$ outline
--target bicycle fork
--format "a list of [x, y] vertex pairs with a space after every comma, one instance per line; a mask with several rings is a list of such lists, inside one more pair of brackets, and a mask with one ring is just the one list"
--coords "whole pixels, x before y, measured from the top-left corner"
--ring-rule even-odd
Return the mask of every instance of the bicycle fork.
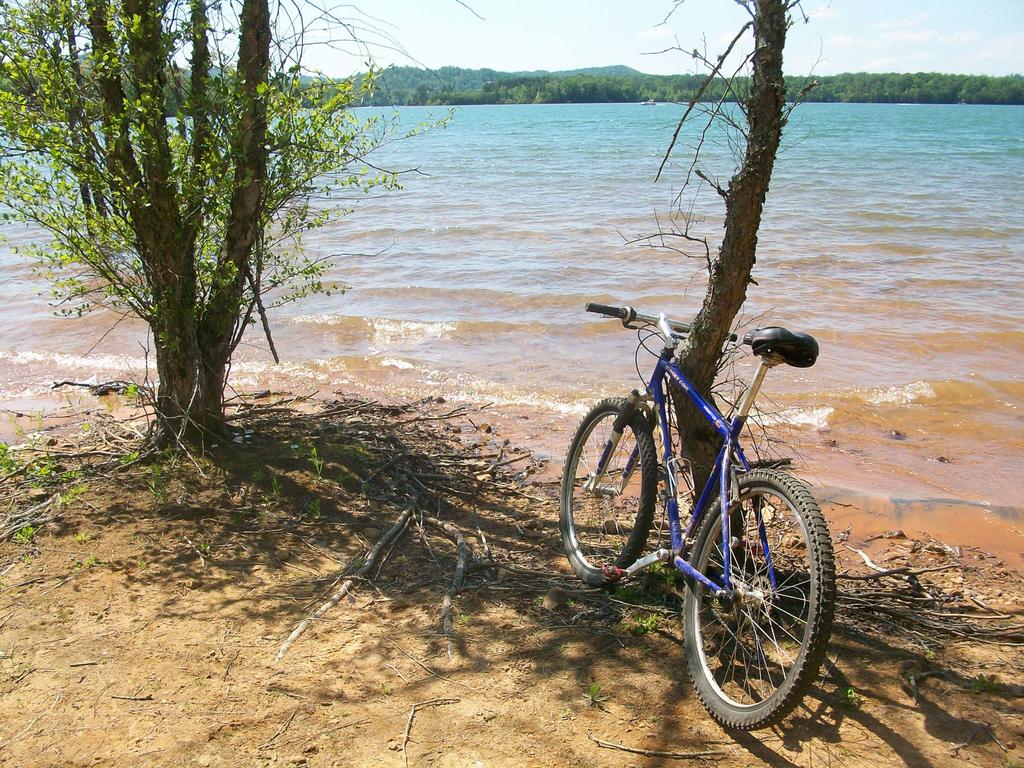
[[[595, 492], [599, 484], [603, 480], [608, 463], [618, 447], [627, 425], [642, 402], [648, 399], [647, 395], [642, 394], [635, 388], [626, 399], [626, 404], [613, 423], [612, 433], [606, 444], [594, 473], [583, 485], [584, 490]], [[623, 493], [639, 457], [638, 447], [634, 447], [625, 467], [622, 472], [617, 494]]]

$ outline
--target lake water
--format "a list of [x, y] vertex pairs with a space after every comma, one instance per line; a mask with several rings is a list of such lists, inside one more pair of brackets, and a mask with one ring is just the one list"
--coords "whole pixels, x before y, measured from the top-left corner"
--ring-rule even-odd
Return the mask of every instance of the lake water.
[[[670, 215], [689, 162], [694, 133], [687, 133], [660, 183], [652, 180], [683, 107], [618, 104], [467, 107], [459, 109], [448, 127], [384, 148], [374, 162], [389, 168], [419, 168], [404, 176], [404, 190], [360, 202], [353, 214], [307, 238], [307, 249], [335, 257], [331, 278], [352, 287], [344, 296], [316, 297], [277, 312], [275, 335], [285, 364], [273, 367], [257, 336], [241, 350], [231, 379], [238, 388], [277, 382], [333, 388], [350, 386], [506, 403], [576, 419], [595, 398], [634, 387], [634, 336], [614, 323], [582, 312], [586, 300], [624, 304], [689, 320], [703, 296], [702, 261], [626, 242], [654, 232]], [[773, 370], [764, 391], [774, 397], [771, 419], [792, 425], [846, 483], [882, 484], [920, 496], [973, 500], [1020, 518], [1019, 476], [1024, 475], [1024, 107], [807, 104], [795, 113], [772, 181], [743, 328], [776, 323], [815, 335], [823, 351], [815, 368]], [[113, 319], [61, 320], [50, 316], [43, 283], [11, 248], [42, 236], [31, 228], [6, 226], [0, 256], [0, 399], [13, 408], [39, 402], [55, 379], [103, 379], [144, 373], [140, 329], [124, 323], [97, 345]], [[714, 240], [722, 229], [717, 197], [705, 188], [692, 208], [697, 231]], [[730, 175], [729, 146], [719, 138], [706, 147], [706, 168], [723, 179]], [[444, 111], [408, 108], [399, 113], [408, 126]]]

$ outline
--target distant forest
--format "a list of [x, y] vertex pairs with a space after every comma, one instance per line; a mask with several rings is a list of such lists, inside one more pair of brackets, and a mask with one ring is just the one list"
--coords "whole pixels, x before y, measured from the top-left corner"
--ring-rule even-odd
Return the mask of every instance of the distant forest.
[[[429, 70], [410, 67], [390, 67], [379, 74], [376, 91], [365, 103], [371, 105], [438, 105], [637, 102], [648, 101], [687, 102], [697, 91], [703, 78], [696, 75], [649, 75], [625, 66], [612, 66], [561, 72], [501, 72], [489, 69], [464, 69], [451, 67]], [[832, 102], [980, 104], [1024, 105], [1024, 75], [999, 77], [929, 73], [898, 74], [850, 73], [823, 77], [786, 77], [788, 97], [793, 99], [811, 79], [818, 83], [804, 97], [807, 102]], [[718, 100], [726, 91], [726, 81], [721, 79], [711, 85], [704, 95], [704, 100]], [[738, 79], [733, 89], [742, 95], [749, 86], [748, 80]]]

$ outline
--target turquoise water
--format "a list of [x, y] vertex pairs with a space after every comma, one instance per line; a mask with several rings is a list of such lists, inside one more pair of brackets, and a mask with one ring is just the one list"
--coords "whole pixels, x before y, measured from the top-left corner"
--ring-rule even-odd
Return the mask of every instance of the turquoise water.
[[[709, 188], [680, 190], [692, 156], [697, 124], [685, 131], [660, 183], [653, 178], [683, 107], [612, 104], [465, 107], [458, 109], [448, 127], [386, 146], [373, 160], [382, 167], [403, 169], [404, 190], [357, 202], [354, 214], [306, 238], [307, 249], [334, 258], [333, 279], [352, 287], [344, 296], [314, 297], [277, 314], [276, 338], [287, 364], [275, 370], [254, 337], [233, 369], [237, 386], [252, 386], [269, 377], [318, 382], [324, 388], [360, 383], [406, 393], [431, 392], [577, 412], [599, 395], [633, 387], [633, 341], [628, 333], [581, 311], [586, 300], [629, 304], [687, 320], [703, 297], [703, 250], [690, 247], [691, 257], [630, 242], [682, 221], [673, 200], [679, 198], [695, 233], [708, 237], [712, 250], [721, 231], [721, 202]], [[869, 446], [893, 429], [916, 435], [907, 458], [930, 472], [935, 455], [971, 453], [970, 463], [944, 468], [950, 488], [968, 486], [980, 466], [1008, 476], [1024, 467], [1024, 107], [810, 104], [799, 107], [791, 122], [771, 185], [744, 325], [776, 323], [815, 334], [823, 347], [819, 364], [810, 370], [777, 372], [768, 385], [778, 393], [780, 419]], [[86, 353], [112, 320], [54, 321], [38, 293], [45, 288], [9, 248], [0, 245], [0, 299], [5, 331], [0, 345], [0, 385], [7, 400], [42, 394], [51, 379], [141, 371], [145, 360], [133, 343], [139, 332], [125, 323], [87, 357]], [[713, 133], [705, 145], [702, 166], [713, 177], [728, 180], [732, 166], [729, 137]], [[441, 109], [407, 108], [399, 113], [405, 127], [445, 114]], [[40, 233], [7, 226], [11, 245], [36, 239]]]

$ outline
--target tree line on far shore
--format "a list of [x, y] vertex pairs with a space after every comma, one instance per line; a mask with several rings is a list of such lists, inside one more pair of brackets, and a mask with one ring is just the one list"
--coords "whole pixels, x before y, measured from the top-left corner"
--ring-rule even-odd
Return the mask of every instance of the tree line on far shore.
[[[701, 75], [650, 75], [622, 66], [551, 73], [547, 72], [506, 73], [488, 69], [465, 69], [454, 67], [427, 70], [411, 67], [392, 67], [380, 72], [376, 90], [366, 103], [370, 105], [448, 105], [556, 103], [622, 103], [650, 101], [687, 102], [696, 94], [703, 80]], [[787, 97], [792, 99], [814, 81], [815, 85], [804, 93], [803, 100], [815, 102], [838, 102], [1024, 105], [1024, 75], [997, 76], [922, 73], [851, 73], [818, 77], [786, 77]], [[736, 78], [730, 91], [726, 79], [719, 78], [705, 92], [702, 100], [735, 100], [737, 94], [742, 99], [749, 89], [748, 78]]]
[[[487, 69], [389, 67], [375, 72], [373, 89], [361, 87], [366, 74], [335, 80], [290, 74], [283, 79], [298, 81], [304, 107], [342, 93], [364, 93], [357, 105], [370, 106], [590, 103], [688, 102], [702, 85], [701, 75], [658, 76], [641, 73], [623, 65], [552, 73], [544, 71], [510, 73]], [[800, 96], [803, 101], [830, 103], [891, 103], [1024, 105], [1024, 75], [1002, 77], [933, 73], [849, 73], [822, 77], [786, 77], [787, 100]], [[165, 74], [166, 115], [175, 115], [189, 96], [191, 70], [173, 65]], [[719, 77], [703, 92], [702, 101], [745, 99], [749, 89], [749, 78], [736, 78], [730, 87], [726, 80]], [[18, 87], [0, 75], [0, 91], [15, 91]]]

